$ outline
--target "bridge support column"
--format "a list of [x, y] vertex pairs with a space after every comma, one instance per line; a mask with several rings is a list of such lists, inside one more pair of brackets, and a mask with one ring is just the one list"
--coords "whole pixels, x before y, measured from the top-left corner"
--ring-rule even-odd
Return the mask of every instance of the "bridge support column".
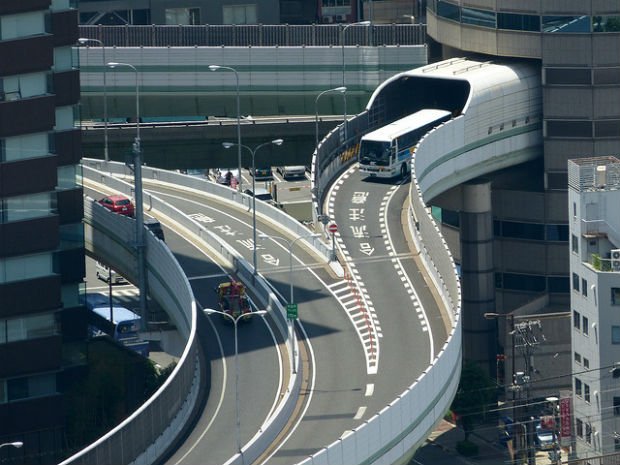
[[495, 288], [493, 250], [493, 227], [490, 180], [478, 179], [462, 185], [462, 208], [460, 214], [460, 233], [461, 255], [463, 331], [463, 352], [465, 360], [477, 362], [493, 379], [496, 375], [496, 322], [485, 318], [484, 313], [495, 312]]

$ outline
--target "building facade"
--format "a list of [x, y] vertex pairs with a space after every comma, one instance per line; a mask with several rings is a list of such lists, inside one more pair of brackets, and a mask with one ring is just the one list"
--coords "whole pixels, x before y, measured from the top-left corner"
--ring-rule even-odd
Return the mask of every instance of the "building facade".
[[[84, 363], [82, 345], [86, 329], [82, 300], [84, 271], [83, 196], [79, 173], [81, 136], [75, 125], [80, 91], [76, 55], [72, 48], [78, 37], [77, 11], [70, 0], [22, 0], [0, 3], [0, 153], [0, 361], [0, 442], [23, 441], [24, 447], [15, 452], [26, 463], [54, 463], [63, 452], [65, 414], [64, 393], [71, 381], [71, 368]], [[3, 447], [3, 458], [9, 452]]]
[[610, 156], [569, 160], [569, 183], [568, 206], [571, 237], [570, 246], [572, 333], [573, 413], [576, 451], [579, 458], [617, 453], [620, 449], [620, 337], [620, 209], [620, 159]]

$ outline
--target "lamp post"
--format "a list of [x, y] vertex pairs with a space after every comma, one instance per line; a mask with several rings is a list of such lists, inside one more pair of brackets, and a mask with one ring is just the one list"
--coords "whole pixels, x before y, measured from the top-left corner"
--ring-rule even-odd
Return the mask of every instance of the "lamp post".
[[5, 447], [9, 447], [20, 448], [23, 446], [23, 442], [19, 441], [17, 441], [13, 442], [0, 444], [0, 448]]
[[132, 69], [135, 75], [136, 115], [136, 136], [133, 144], [134, 162], [134, 186], [135, 194], [136, 246], [138, 262], [138, 282], [140, 302], [140, 308], [142, 323], [142, 329], [146, 329], [146, 293], [147, 295], [146, 282], [145, 249], [143, 202], [142, 182], [141, 165], [142, 165], [141, 156], [140, 121], [140, 110], [139, 73], [136, 67], [128, 63], [110, 62], [106, 65], [113, 69], [119, 67], [126, 67]]
[[242, 193], [241, 156], [241, 149], [242, 145], [241, 143], [240, 120], [240, 102], [239, 79], [239, 75], [236, 69], [231, 67], [218, 65], [209, 65], [208, 67], [211, 71], [224, 70], [233, 72], [235, 74], [236, 84], [236, 107], [237, 129], [238, 162], [238, 172], [239, 174], [238, 191]]
[[[231, 320], [234, 326], [234, 337], [235, 383], [235, 400], [236, 422], [236, 434], [237, 450], [240, 455], [241, 453], [240, 412], [239, 405], [239, 374], [238, 351], [238, 322], [246, 315], [242, 314], [236, 317], [222, 311], [211, 309], [204, 309], [204, 312], [209, 315], [212, 314], [219, 314]], [[251, 313], [254, 315], [263, 315], [268, 312], [265, 310], [258, 310]]]
[[[323, 91], [318, 94], [315, 100], [315, 140], [316, 162], [315, 173], [316, 179], [315, 179], [317, 194], [317, 200], [320, 195], [319, 189], [320, 169], [320, 163], [318, 150], [319, 142], [319, 133], [318, 126], [319, 122], [318, 107], [318, 103], [321, 96], [327, 93], [335, 92], [339, 92], [345, 95], [347, 88], [341, 85], [340, 87], [329, 89]], [[344, 123], [346, 124], [346, 111], [345, 109]]]
[[[252, 160], [252, 212], [253, 210], [252, 218], [253, 226], [252, 224], [253, 234], [253, 275], [257, 275], [257, 259], [256, 236], [256, 192], [255, 185], [256, 173], [255, 156], [257, 151], [261, 148], [268, 145], [275, 145], [279, 146], [283, 144], [283, 139], [276, 139], [269, 142], [263, 143], [252, 149], [245, 145], [241, 144], [241, 145], [229, 142], [222, 142], [223, 147], [227, 149], [236, 145], [240, 148], [242, 147], [246, 149], [250, 152]], [[239, 175], [241, 178], [241, 173], [239, 170]]]
[[[348, 28], [352, 26], [369, 26], [371, 23], [371, 21], [362, 21], [348, 24], [342, 28], [340, 32], [340, 36], [342, 56], [342, 87], [346, 87], [345, 76], [345, 67], [346, 63], [345, 58], [345, 33]], [[345, 143], [348, 139], [347, 128], [347, 106], [346, 93], [343, 93], [344, 105], [344, 127]]]
[[85, 45], [89, 42], [93, 42], [98, 44], [102, 49], [102, 62], [104, 63], [103, 72], [103, 79], [104, 99], [103, 103], [104, 121], [104, 159], [107, 164], [109, 160], [108, 127], [107, 97], [107, 87], [106, 74], [107, 68], [106, 63], [105, 47], [102, 41], [97, 39], [85, 38], [79, 38], [77, 42], [81, 45]]
[[[292, 252], [294, 244], [299, 240], [303, 239], [320, 237], [320, 234], [314, 233], [312, 234], [299, 236], [294, 239], [290, 240], [280, 236], [273, 235], [261, 234], [261, 239], [269, 238], [275, 241], [282, 241], [286, 243], [288, 247], [289, 257], [289, 280], [290, 292], [289, 305], [294, 303], [293, 269], [293, 257]], [[295, 365], [296, 347], [295, 334], [292, 330], [292, 321], [289, 319], [288, 324], [289, 340], [291, 340], [291, 365], [293, 368], [293, 373], [298, 373]]]

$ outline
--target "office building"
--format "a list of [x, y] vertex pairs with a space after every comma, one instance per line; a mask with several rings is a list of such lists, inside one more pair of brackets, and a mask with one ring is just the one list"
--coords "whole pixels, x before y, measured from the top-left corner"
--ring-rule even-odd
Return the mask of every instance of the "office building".
[[568, 203], [569, 207], [572, 329], [573, 414], [576, 451], [580, 458], [614, 453], [620, 450], [620, 323], [620, 208], [620, 159], [612, 156], [576, 159], [569, 161], [569, 184]]
[[70, 0], [21, 0], [0, 2], [0, 361], [0, 442], [21, 441], [25, 444], [19, 451], [24, 463], [46, 463], [55, 462], [64, 443], [65, 399], [63, 392], [72, 378], [70, 369], [85, 362], [80, 343], [85, 337], [84, 310], [80, 303], [84, 276], [83, 195], [79, 173], [81, 136], [75, 124], [80, 93], [76, 54], [72, 48], [78, 37], [77, 11]]

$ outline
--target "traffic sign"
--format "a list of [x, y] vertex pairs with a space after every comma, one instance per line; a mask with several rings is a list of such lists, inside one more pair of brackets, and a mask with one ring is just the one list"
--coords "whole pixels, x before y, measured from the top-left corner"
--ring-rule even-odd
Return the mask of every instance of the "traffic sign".
[[292, 303], [294, 304], [287, 304], [287, 319], [292, 320], [296, 320], [298, 317], [298, 307], [296, 303]]
[[338, 227], [336, 223], [332, 223], [328, 225], [328, 230], [331, 234], [335, 234], [338, 230]]

